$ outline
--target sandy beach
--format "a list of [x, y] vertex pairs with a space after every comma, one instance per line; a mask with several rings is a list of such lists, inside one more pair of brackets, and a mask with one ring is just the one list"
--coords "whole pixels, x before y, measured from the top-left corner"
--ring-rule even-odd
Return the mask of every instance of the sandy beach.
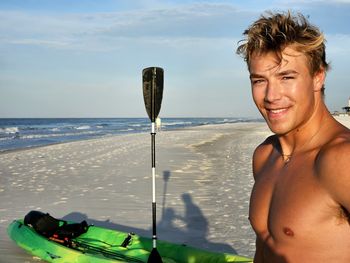
[[[6, 228], [13, 219], [22, 217], [31, 210], [41, 210], [59, 218], [78, 221], [86, 220], [92, 224], [132, 232], [151, 237], [151, 180], [150, 135], [147, 133], [113, 136], [105, 138], [67, 143], [0, 154], [0, 263], [37, 262], [41, 260], [32, 257], [15, 245], [7, 236]], [[182, 130], [157, 132], [156, 139], [157, 180], [157, 200], [158, 238], [214, 251], [234, 253], [253, 257], [255, 246], [255, 237], [248, 220], [249, 197], [253, 182], [251, 167], [251, 158], [254, 148], [269, 135], [270, 131], [264, 123], [238, 123], [236, 124], [206, 125]], [[339, 120], [350, 128], [350, 118], [345, 117]]]

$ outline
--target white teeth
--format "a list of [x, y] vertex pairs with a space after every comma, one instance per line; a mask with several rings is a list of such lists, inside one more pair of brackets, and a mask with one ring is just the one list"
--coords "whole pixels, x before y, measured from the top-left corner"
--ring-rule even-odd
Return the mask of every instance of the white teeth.
[[284, 109], [277, 109], [275, 110], [270, 110], [271, 112], [277, 114], [278, 113], [280, 113], [286, 110]]

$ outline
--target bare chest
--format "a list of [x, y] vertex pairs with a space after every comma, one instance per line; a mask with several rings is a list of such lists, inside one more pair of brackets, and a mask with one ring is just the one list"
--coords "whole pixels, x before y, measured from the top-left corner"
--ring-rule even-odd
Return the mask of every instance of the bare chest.
[[274, 166], [263, 170], [256, 181], [252, 192], [250, 206], [250, 220], [253, 227], [257, 234], [263, 239], [272, 237], [275, 244], [289, 246], [293, 243], [305, 246], [309, 244], [314, 246], [317, 242], [325, 243], [323, 240], [339, 239], [339, 235], [349, 234], [349, 226], [341, 219], [339, 208], [326, 191], [320, 184], [313, 170], [311, 161], [305, 160], [278, 167]]

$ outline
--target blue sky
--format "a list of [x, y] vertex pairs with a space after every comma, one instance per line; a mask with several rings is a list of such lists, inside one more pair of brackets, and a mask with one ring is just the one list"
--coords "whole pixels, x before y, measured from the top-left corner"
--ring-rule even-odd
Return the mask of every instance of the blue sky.
[[327, 77], [326, 88], [326, 103], [331, 111], [339, 110], [346, 105], [350, 94], [350, 76], [349, 72], [350, 50], [350, 0], [309, 1], [305, 0], [253, 1], [217, 0], [213, 1], [119, 0], [0, 0], [0, 117], [147, 117], [143, 104], [141, 74], [143, 68], [150, 66], [164, 67], [165, 81], [161, 117], [255, 117], [260, 116], [252, 101], [249, 81], [245, 63], [235, 52], [238, 41], [242, 39], [242, 31], [265, 10], [280, 11], [291, 10], [301, 12], [309, 17], [311, 22], [319, 26], [325, 34], [327, 41], [327, 55], [332, 67]]

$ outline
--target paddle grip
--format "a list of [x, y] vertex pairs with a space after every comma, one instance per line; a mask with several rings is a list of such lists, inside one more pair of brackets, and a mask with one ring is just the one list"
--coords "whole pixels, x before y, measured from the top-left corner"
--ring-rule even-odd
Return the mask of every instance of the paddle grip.
[[153, 228], [152, 226], [153, 230], [153, 238], [154, 240], [157, 239], [156, 236], [156, 204], [154, 201], [152, 204], [152, 214], [153, 220], [152, 219]]

